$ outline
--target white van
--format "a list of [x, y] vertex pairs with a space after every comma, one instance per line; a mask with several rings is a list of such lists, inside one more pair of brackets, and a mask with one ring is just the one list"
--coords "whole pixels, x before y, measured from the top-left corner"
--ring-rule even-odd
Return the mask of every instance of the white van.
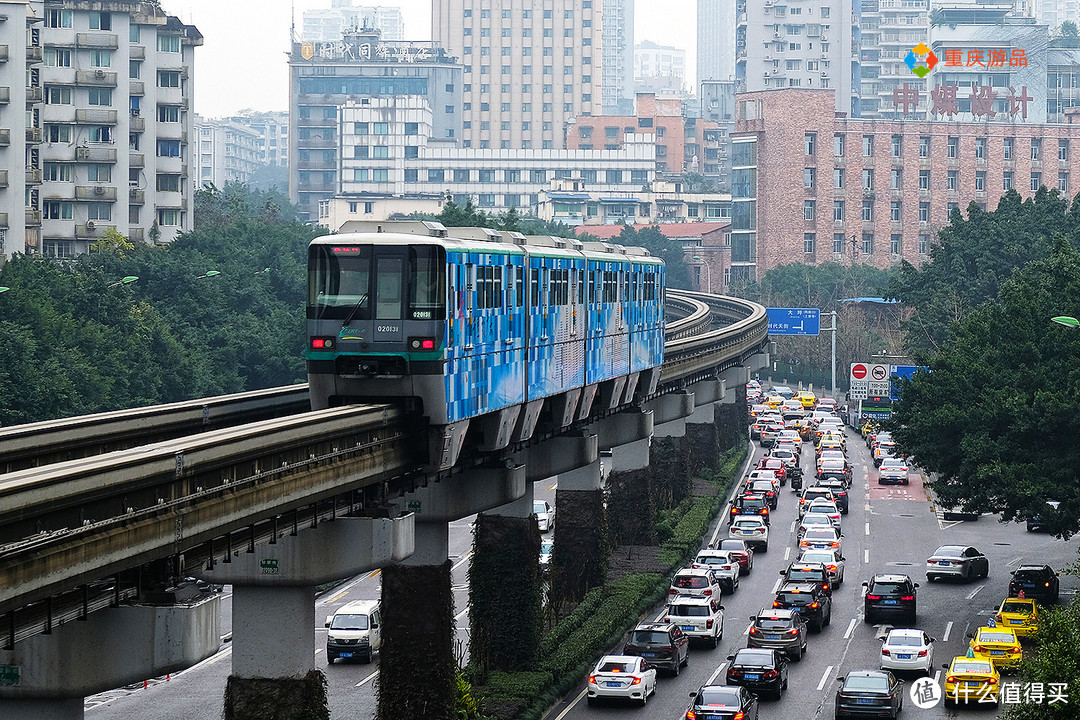
[[332, 664], [338, 658], [346, 659], [359, 658], [365, 663], [371, 663], [373, 653], [381, 649], [381, 609], [380, 602], [376, 600], [362, 600], [349, 603], [341, 607], [331, 616], [327, 616], [325, 626], [329, 628], [326, 650], [328, 664]]

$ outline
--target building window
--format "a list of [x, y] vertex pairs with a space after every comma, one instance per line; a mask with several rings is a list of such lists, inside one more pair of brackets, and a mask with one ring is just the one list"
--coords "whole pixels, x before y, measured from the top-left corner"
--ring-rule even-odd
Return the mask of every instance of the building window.
[[480, 183], [495, 183], [495, 169], [482, 169], [478, 171]]
[[919, 175], [919, 189], [927, 192], [930, 188], [930, 170], [920, 170]]
[[1069, 139], [1058, 139], [1058, 159], [1061, 161], [1067, 161], [1069, 158]]
[[814, 254], [816, 251], [816, 233], [804, 233], [804, 254]]
[[1009, 137], [1003, 139], [1003, 160], [1012, 160], [1015, 141], [1015, 138]]
[[90, 66], [94, 68], [107, 68], [111, 67], [111, 59], [112, 55], [111, 51], [95, 50], [90, 52]]
[[43, 173], [45, 181], [58, 182], [73, 182], [73, 167], [71, 164], [50, 162], [45, 162], [43, 166]]
[[946, 188], [950, 191], [956, 191], [958, 182], [958, 171], [954, 170], [950, 170], [947, 174], [947, 183]]
[[985, 160], [986, 138], [975, 138], [975, 158], [978, 160]]
[[833, 253], [839, 256], [845, 254], [845, 235], [842, 233], [833, 233]]
[[873, 201], [869, 199], [864, 199], [862, 203], [862, 220], [865, 222], [873, 222]]
[[919, 143], [919, 156], [924, 158], [929, 157], [930, 146], [930, 142], [931, 138], [928, 136], [920, 136]]
[[1031, 145], [1030, 160], [1036, 161], [1041, 160], [1041, 146], [1042, 142], [1041, 138], [1031, 138]]
[[92, 202], [87, 204], [88, 220], [93, 221], [112, 221], [112, 204], [104, 202]]
[[111, 16], [109, 12], [99, 11], [91, 11], [89, 14], [89, 28], [92, 30], [111, 30]]
[[372, 134], [377, 135], [389, 135], [389, 124], [384, 122], [376, 122], [372, 124]]
[[872, 157], [874, 149], [874, 136], [870, 135], [863, 135], [863, 157]]
[[804, 136], [804, 146], [806, 155], [814, 155], [816, 151], [816, 133], [806, 133]]
[[45, 26], [51, 28], [72, 28], [72, 10], [47, 10], [45, 18]]
[[419, 123], [413, 122], [406, 122], [405, 125], [405, 136], [414, 136], [419, 134]]
[[42, 206], [43, 217], [46, 219], [65, 220], [73, 220], [73, 203], [53, 200], [44, 200]]
[[841, 157], [845, 154], [846, 135], [837, 133], [839, 134], [834, 134], [834, 156]]
[[958, 149], [959, 137], [951, 136], [947, 138], [947, 158], [958, 158]]
[[808, 189], [813, 189], [816, 185], [816, 168], [810, 167], [804, 169], [804, 187]]
[[871, 169], [863, 169], [862, 173], [863, 177], [863, 189], [867, 191], [872, 191], [873, 187], [874, 171]]
[[547, 170], [530, 170], [530, 183], [535, 184], [543, 184], [547, 182]]
[[816, 209], [816, 201], [808, 199], [809, 200], [804, 200], [804, 220], [812, 221], [815, 219]]
[[[357, 159], [366, 159], [370, 157], [370, 147], [366, 145], [358, 145], [354, 147], [353, 157]], [[304, 155], [307, 151], [301, 151], [300, 155]]]
[[902, 187], [902, 169], [891, 169], [891, 190], [900, 190]]
[[88, 182], [99, 182], [108, 183], [112, 181], [111, 174], [112, 165], [104, 164], [92, 164], [87, 167]]
[[606, 184], [618, 184], [622, 183], [622, 176], [623, 174], [621, 170], [614, 170], [610, 169], [606, 171]]
[[869, 256], [873, 255], [874, 247], [874, 238], [873, 233], [864, 232], [862, 235], [862, 246], [861, 250], [863, 255]]
[[158, 34], [158, 49], [161, 52], [176, 53], [181, 53], [181, 44], [179, 35], [166, 35]]
[[845, 170], [842, 168], [834, 168], [834, 189], [842, 189], [844, 186], [845, 174]]
[[61, 105], [59, 104], [68, 105], [72, 104], [72, 90], [70, 87], [58, 86], [46, 86], [44, 95], [45, 95], [45, 104]]
[[893, 222], [900, 222], [902, 213], [902, 205], [901, 201], [892, 201], [890, 209], [890, 220]]
[[160, 209], [157, 211], [158, 219], [157, 217], [159, 226], [180, 226], [180, 221], [181, 213], [179, 209]]
[[902, 254], [902, 234], [891, 234], [890, 241], [890, 253], [894, 256], [898, 256]]
[[1038, 191], [1042, 184], [1041, 173], [1039, 172], [1032, 172], [1030, 178], [1030, 191], [1034, 193]]
[[157, 109], [157, 118], [158, 122], [167, 123], [176, 123], [180, 122], [180, 107], [172, 105], [159, 105]]
[[92, 106], [111, 106], [112, 91], [108, 88], [88, 88], [88, 104]]
[[1014, 175], [1013, 171], [1005, 171], [1003, 174], [1003, 191], [1007, 192], [1013, 189], [1014, 181]]
[[975, 174], [975, 192], [985, 192], [986, 178], [986, 171], [977, 171]]
[[372, 172], [372, 178], [373, 182], [389, 182], [389, 173], [388, 169], [384, 168], [375, 168]]
[[179, 140], [169, 139], [157, 139], [157, 157], [180, 157], [181, 151]]
[[89, 126], [87, 132], [89, 141], [95, 143], [113, 143], [113, 128], [110, 126]]
[[924, 223], [928, 223], [930, 219], [930, 203], [926, 201], [919, 202], [919, 222]]
[[180, 72], [176, 71], [158, 70], [157, 75], [157, 86], [163, 88], [180, 88]]
[[44, 49], [44, 65], [51, 67], [71, 67], [71, 53], [70, 49], [54, 48], [49, 47]]
[[430, 182], [436, 182], [441, 183], [445, 181], [445, 174], [444, 170], [440, 169], [429, 169], [427, 181]]
[[918, 237], [918, 251], [920, 255], [925, 255], [928, 253], [929, 239], [929, 235], [925, 234], [920, 234]]
[[372, 155], [373, 159], [389, 159], [389, 146], [372, 146]]
[[1058, 190], [1063, 193], [1068, 193], [1069, 189], [1069, 172], [1059, 172], [1058, 177]]
[[946, 222], [951, 222], [951, 218], [954, 211], [958, 211], [959, 206], [957, 202], [947, 202]]
[[72, 125], [66, 125], [48, 124], [46, 126], [48, 142], [69, 143], [72, 141]]
[[843, 222], [845, 213], [845, 200], [834, 200], [834, 209], [833, 218], [834, 222]]
[[902, 136], [897, 134], [892, 135], [891, 144], [892, 155], [895, 159], [901, 157], [902, 153]]
[[404, 151], [404, 157], [407, 159], [418, 159], [419, 146], [405, 146]]

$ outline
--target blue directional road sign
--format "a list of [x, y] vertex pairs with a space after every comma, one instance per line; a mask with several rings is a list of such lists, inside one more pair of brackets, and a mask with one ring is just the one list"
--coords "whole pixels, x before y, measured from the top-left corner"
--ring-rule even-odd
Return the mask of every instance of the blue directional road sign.
[[767, 314], [769, 322], [768, 333], [772, 335], [818, 335], [820, 330], [820, 308], [767, 308]]

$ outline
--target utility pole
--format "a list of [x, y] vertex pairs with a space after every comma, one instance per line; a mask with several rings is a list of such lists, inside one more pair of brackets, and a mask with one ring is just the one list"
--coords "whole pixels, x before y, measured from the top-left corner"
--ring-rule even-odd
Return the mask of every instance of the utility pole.
[[831, 396], [836, 400], [836, 342], [837, 320], [837, 312], [834, 310], [830, 312], [832, 323], [831, 328], [823, 328], [824, 331], [832, 333], [831, 340], [831, 365], [830, 369], [831, 377]]

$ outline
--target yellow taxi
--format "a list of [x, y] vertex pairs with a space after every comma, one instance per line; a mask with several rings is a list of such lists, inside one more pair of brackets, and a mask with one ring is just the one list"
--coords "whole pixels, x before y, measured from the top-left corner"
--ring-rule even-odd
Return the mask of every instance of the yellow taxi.
[[770, 409], [778, 409], [783, 403], [785, 399], [782, 395], [771, 395], [766, 398], [765, 403]]
[[804, 409], [813, 409], [817, 402], [817, 397], [813, 392], [807, 391], [801, 391], [795, 395], [795, 399], [799, 401]]
[[1033, 599], [1012, 597], [1003, 601], [996, 616], [999, 624], [1012, 630], [1019, 637], [1031, 637], [1037, 633], [1038, 621], [1038, 613], [1036, 604]]
[[794, 422], [793, 428], [797, 430], [801, 439], [804, 441], [809, 441], [812, 437], [814, 428], [812, 422], [806, 418], [799, 419]]
[[841, 435], [830, 433], [824, 433], [818, 441], [816, 448], [817, 453], [820, 454], [823, 449], [840, 449], [846, 453], [846, 439]]
[[969, 641], [969, 645], [976, 659], [989, 660], [997, 669], [1016, 668], [1022, 660], [1022, 650], [1020, 642], [1014, 630], [1008, 627], [997, 627], [995, 622], [995, 626], [985, 626], [978, 628]]
[[997, 703], [999, 698], [1000, 674], [992, 662], [982, 659], [964, 656], [956, 656], [949, 665], [944, 666], [947, 670], [944, 688], [946, 705], [959, 702], [968, 702], [972, 703], [985, 702]]

